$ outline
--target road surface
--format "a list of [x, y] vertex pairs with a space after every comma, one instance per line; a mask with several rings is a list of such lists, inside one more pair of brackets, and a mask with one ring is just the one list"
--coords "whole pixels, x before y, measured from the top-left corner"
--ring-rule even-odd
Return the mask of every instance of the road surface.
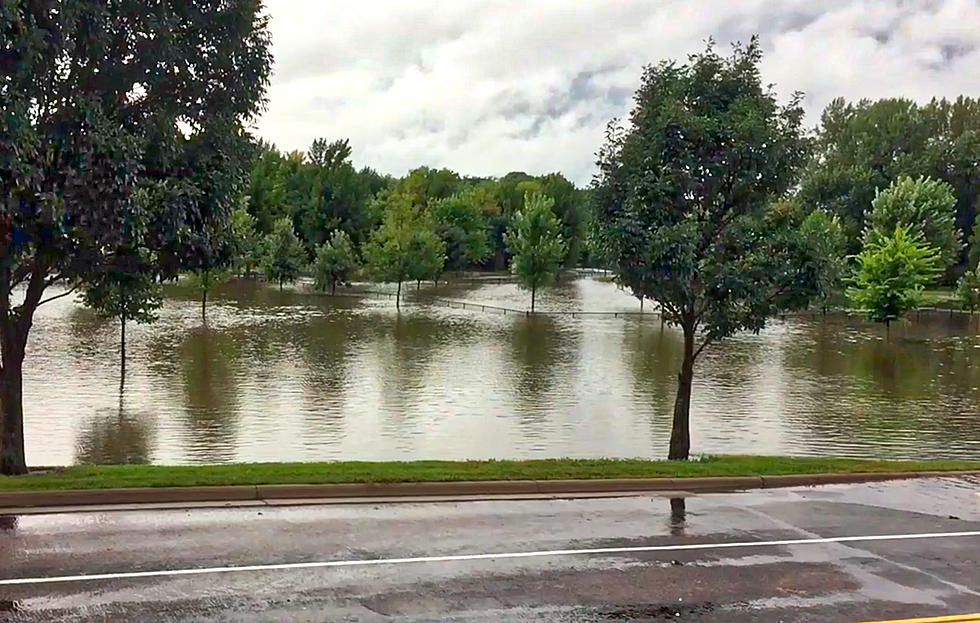
[[915, 481], [703, 495], [680, 494], [590, 499], [282, 506], [165, 510], [136, 510], [0, 516], [0, 620], [19, 621], [575, 621], [818, 622], [839, 623], [980, 612], [980, 479], [930, 479]]

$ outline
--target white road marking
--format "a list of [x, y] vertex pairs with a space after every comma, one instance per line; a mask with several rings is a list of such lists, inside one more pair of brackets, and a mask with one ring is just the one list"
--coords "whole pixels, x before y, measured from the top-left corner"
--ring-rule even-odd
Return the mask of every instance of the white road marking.
[[427, 563], [581, 555], [682, 551], [824, 544], [835, 543], [974, 537], [980, 537], [980, 531], [881, 535], [851, 536], [761, 541], [683, 544], [643, 546], [491, 553], [355, 560], [344, 560], [197, 568], [44, 577], [0, 579], [0, 585], [19, 585], [178, 576], [237, 572], [306, 569]]

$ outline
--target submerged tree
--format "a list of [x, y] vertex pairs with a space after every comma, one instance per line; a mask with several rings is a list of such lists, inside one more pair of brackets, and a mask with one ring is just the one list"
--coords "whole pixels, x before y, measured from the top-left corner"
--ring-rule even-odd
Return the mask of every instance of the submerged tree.
[[963, 308], [973, 314], [980, 306], [980, 263], [963, 274], [957, 284], [956, 292]]
[[825, 314], [831, 301], [843, 288], [848, 266], [846, 257], [847, 239], [839, 218], [818, 209], [813, 211], [804, 218], [801, 225], [801, 234], [805, 242], [810, 245], [813, 257], [818, 266], [816, 277], [817, 294], [815, 301]]
[[795, 95], [782, 107], [773, 91], [762, 84], [759, 69], [762, 55], [756, 37], [746, 46], [735, 46], [731, 57], [719, 57], [712, 44], [684, 64], [668, 61], [645, 69], [627, 128], [611, 123], [598, 159], [599, 172], [592, 185], [597, 217], [604, 230], [619, 281], [660, 305], [665, 319], [682, 330], [684, 339], [668, 458], [688, 459], [690, 448], [690, 404], [695, 362], [706, 347], [741, 330], [759, 331], [772, 314], [806, 305], [817, 292], [818, 267], [811, 246], [801, 237], [799, 220], [769, 209], [772, 200], [790, 189], [808, 152], [802, 122], [801, 95]]
[[[138, 0], [49, 0], [42, 2], [6, 0], [0, 4], [0, 349], [0, 404], [0, 474], [26, 473], [23, 432], [22, 373], [27, 341], [36, 309], [47, 301], [70, 293], [70, 285], [102, 276], [118, 248], [137, 250], [126, 221], [142, 207], [132, 200], [134, 189], [152, 181], [193, 187], [205, 181], [193, 174], [188, 153], [202, 139], [221, 147], [244, 138], [243, 126], [263, 107], [271, 62], [268, 20], [256, 0], [146, 3]], [[204, 222], [223, 216], [194, 200], [195, 192], [183, 192], [148, 216], [144, 244], [160, 260], [180, 235], [193, 242]], [[48, 287], [68, 285], [63, 293], [45, 296]], [[24, 299], [12, 300], [14, 292], [23, 286]], [[237, 168], [231, 159], [220, 158], [229, 170]], [[176, 266], [172, 263], [160, 267], [170, 276]], [[227, 183], [225, 176], [206, 183]]]
[[331, 294], [335, 294], [337, 284], [349, 283], [351, 277], [358, 264], [358, 259], [350, 238], [345, 231], [338, 229], [333, 232], [328, 240], [318, 247], [312, 269], [315, 288], [322, 291], [329, 289]]
[[412, 195], [396, 192], [388, 195], [385, 200], [383, 220], [379, 228], [373, 232], [365, 251], [365, 257], [375, 280], [397, 283], [396, 298], [396, 308], [400, 308], [401, 285], [405, 280], [428, 278], [436, 268], [436, 260], [440, 272], [445, 253], [444, 244], [436, 232], [431, 219], [427, 213], [413, 204]]
[[566, 245], [561, 232], [561, 225], [553, 210], [554, 200], [539, 193], [528, 193], [525, 198], [524, 207], [513, 216], [510, 228], [505, 237], [508, 250], [512, 255], [511, 270], [516, 276], [520, 287], [531, 291], [531, 312], [535, 312], [535, 303], [537, 290], [544, 286], [554, 283], [566, 253]]
[[122, 375], [125, 375], [126, 359], [126, 328], [128, 320], [141, 324], [150, 323], [156, 320], [156, 312], [162, 304], [161, 288], [152, 269], [153, 262], [146, 252], [134, 252], [124, 249], [117, 252], [111, 264], [99, 273], [90, 277], [84, 291], [84, 303], [101, 315], [120, 320], [120, 362]]
[[302, 244], [294, 232], [292, 222], [285, 216], [273, 222], [273, 230], [263, 239], [261, 264], [267, 279], [272, 282], [277, 282], [281, 291], [284, 283], [292, 283], [297, 279], [306, 262], [306, 253]]
[[858, 266], [849, 295], [857, 306], [863, 310], [869, 320], [886, 323], [886, 330], [890, 328], [890, 323], [921, 303], [923, 288], [936, 279], [942, 268], [941, 252], [936, 248], [926, 243], [920, 233], [911, 231], [910, 227], [896, 226], [891, 235], [879, 234], [869, 239], [856, 259]]
[[958, 261], [962, 250], [960, 235], [956, 227], [956, 201], [951, 187], [944, 182], [922, 177], [915, 179], [902, 175], [887, 188], [877, 193], [871, 205], [872, 209], [868, 219], [869, 225], [865, 232], [865, 238], [878, 235], [891, 236], [897, 226], [908, 227], [911, 233], [918, 233], [925, 243], [936, 248], [940, 253], [944, 268]]

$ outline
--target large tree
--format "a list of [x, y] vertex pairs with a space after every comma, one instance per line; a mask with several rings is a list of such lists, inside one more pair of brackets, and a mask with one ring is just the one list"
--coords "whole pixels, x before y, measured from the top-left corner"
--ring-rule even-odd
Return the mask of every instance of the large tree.
[[944, 181], [952, 186], [956, 199], [956, 226], [963, 234], [968, 233], [975, 219], [980, 192], [980, 169], [976, 165], [980, 157], [980, 99], [961, 96], [954, 101], [939, 99], [923, 105], [908, 99], [890, 98], [849, 103], [842, 99], [833, 100], [822, 113], [816, 150], [803, 175], [799, 196], [808, 207], [818, 207], [840, 216], [848, 233], [851, 252], [856, 252], [861, 246], [866, 214], [877, 191], [883, 190], [903, 175], [912, 177], [927, 176]]
[[871, 213], [866, 219], [868, 224], [864, 234], [864, 240], [877, 235], [891, 236], [897, 226], [906, 226], [921, 235], [924, 242], [938, 249], [945, 268], [959, 260], [962, 251], [961, 236], [955, 225], [956, 201], [950, 186], [944, 182], [922, 177], [915, 179], [901, 175], [895, 182], [877, 194], [871, 205]]
[[460, 271], [484, 260], [490, 253], [487, 222], [479, 202], [479, 195], [472, 192], [462, 192], [447, 198], [436, 199], [431, 202], [428, 209], [435, 223], [437, 231], [445, 244], [447, 269]]
[[721, 57], [711, 44], [685, 64], [669, 61], [645, 68], [627, 127], [612, 123], [597, 162], [599, 170], [593, 184], [593, 196], [620, 282], [627, 284], [635, 293], [658, 302], [667, 321], [682, 328], [684, 339], [668, 458], [689, 458], [691, 389], [696, 359], [708, 345], [742, 330], [760, 331], [769, 316], [781, 310], [806, 304], [816, 292], [817, 268], [809, 242], [799, 233], [800, 223], [785, 213], [768, 209], [773, 199], [790, 189], [807, 154], [799, 94], [781, 106], [774, 92], [762, 83], [759, 70], [761, 50], [755, 37], [747, 46], [736, 46], [729, 57]]
[[[270, 66], [268, 19], [259, 0], [166, 1], [149, 3], [138, 0], [5, 0], [0, 6], [0, 352], [0, 399], [3, 415], [0, 430], [0, 473], [26, 473], [23, 437], [22, 368], [28, 336], [37, 307], [71, 291], [72, 285], [112, 264], [116, 251], [144, 244], [163, 259], [203, 238], [198, 234], [206, 221], [223, 216], [212, 210], [217, 202], [196, 200], [213, 189], [195, 187], [205, 174], [191, 169], [203, 153], [214, 167], [234, 167], [233, 159], [224, 157], [224, 148], [245, 138], [241, 128], [262, 107]], [[145, 186], [164, 187], [170, 199], [150, 212], [133, 199], [133, 190]], [[58, 283], [68, 286], [62, 293], [45, 297], [45, 291]], [[176, 267], [171, 263], [160, 268], [170, 272]]]

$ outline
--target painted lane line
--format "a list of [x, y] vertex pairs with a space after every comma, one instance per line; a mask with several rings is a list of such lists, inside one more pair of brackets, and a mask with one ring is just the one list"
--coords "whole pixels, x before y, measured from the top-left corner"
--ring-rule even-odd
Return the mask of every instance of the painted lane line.
[[0, 579], [0, 585], [19, 585], [160, 577], [255, 571], [287, 570], [427, 563], [581, 555], [684, 551], [826, 544], [836, 543], [976, 537], [980, 537], [980, 531], [881, 535], [851, 536], [761, 541], [684, 544], [556, 550], [449, 555], [355, 560], [343, 560], [179, 569], [45, 577]]
[[969, 614], [909, 619], [881, 621], [867, 622], [868, 623], [977, 623], [980, 619], [980, 613]]

